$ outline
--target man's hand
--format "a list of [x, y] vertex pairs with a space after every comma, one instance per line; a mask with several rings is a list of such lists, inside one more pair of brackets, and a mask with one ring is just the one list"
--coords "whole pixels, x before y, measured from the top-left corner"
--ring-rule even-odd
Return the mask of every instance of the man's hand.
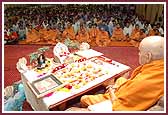
[[116, 87], [114, 85], [110, 85], [106, 87], [107, 91], [105, 92], [108, 92], [110, 96], [111, 100], [111, 102], [112, 102], [118, 98], [116, 97], [114, 92], [115, 92]]

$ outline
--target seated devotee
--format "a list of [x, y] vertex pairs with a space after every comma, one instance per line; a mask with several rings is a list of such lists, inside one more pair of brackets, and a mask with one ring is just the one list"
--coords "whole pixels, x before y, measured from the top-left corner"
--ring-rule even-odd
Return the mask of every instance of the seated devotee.
[[156, 33], [156, 29], [157, 29], [156, 25], [153, 25], [153, 28], [149, 30], [148, 36], [154, 36]]
[[144, 31], [144, 29], [140, 29], [140, 32], [136, 33], [135, 36], [132, 37], [130, 43], [131, 43], [136, 47], [138, 47], [139, 43], [140, 41], [141, 43], [142, 39], [143, 39], [147, 36], [146, 35]]
[[22, 27], [24, 26], [20, 26], [18, 34], [19, 36], [19, 40], [22, 40], [26, 39], [26, 32], [25, 28]]
[[98, 34], [96, 38], [96, 45], [101, 47], [108, 46], [110, 42], [110, 41], [109, 37], [108, 32], [105, 31], [104, 28], [100, 28], [98, 32]]
[[93, 24], [92, 25], [92, 26], [90, 30], [89, 31], [89, 39], [91, 40], [90, 44], [91, 46], [95, 46], [96, 44], [96, 38], [98, 35], [99, 29], [97, 28], [97, 24], [95, 23]]
[[14, 32], [18, 32], [19, 26], [18, 28], [18, 24], [14, 24], [13, 22], [12, 29]]
[[[115, 83], [116, 84], [107, 87], [108, 89], [106, 93], [105, 94], [91, 95], [85, 95], [81, 97], [81, 103], [83, 107], [87, 107], [94, 104], [102, 102], [106, 100], [110, 100], [112, 104], [112, 106], [111, 110], [114, 111], [143, 111], [147, 110], [158, 102], [160, 98], [164, 96], [164, 38], [160, 36], [151, 36], [143, 39], [140, 44], [139, 49], [139, 60], [140, 66], [135, 69], [131, 75], [129, 79], [127, 79], [123, 77], [118, 78]], [[73, 111], [78, 110], [82, 111], [78, 108], [73, 108], [72, 112]], [[100, 108], [103, 109], [104, 105]]]
[[140, 29], [138, 24], [136, 24], [134, 29], [133, 29], [130, 37], [131, 39], [135, 38], [135, 36], [139, 31], [140, 33]]
[[102, 25], [102, 18], [101, 20], [100, 16], [98, 16], [96, 22], [95, 23], [99, 26], [101, 23]]
[[120, 26], [120, 24], [117, 24], [113, 31], [113, 33], [111, 39], [111, 40], [116, 41], [124, 41], [125, 40], [125, 36], [124, 35], [123, 30]]
[[89, 34], [83, 24], [79, 26], [81, 27], [80, 28], [76, 37], [76, 39], [79, 43], [86, 42], [90, 43], [91, 41], [89, 38]]
[[104, 20], [100, 23], [99, 23], [98, 27], [100, 28], [104, 28], [104, 30], [108, 32], [109, 30], [109, 29], [106, 23], [106, 20]]
[[47, 40], [48, 33], [49, 29], [49, 27], [44, 28], [43, 26], [43, 28], [39, 30], [40, 37], [41, 41], [46, 42]]
[[16, 31], [12, 31], [14, 32], [11, 32], [11, 39], [13, 40], [17, 40], [18, 39], [18, 35]]
[[33, 29], [31, 29], [31, 30], [27, 32], [26, 37], [26, 43], [29, 43], [27, 44], [32, 43], [36, 43], [40, 41], [40, 37], [41, 35], [40, 34], [37, 30]]
[[161, 35], [161, 34], [157, 28], [155, 31], [155, 36], [163, 36], [164, 34]]
[[90, 20], [86, 22], [86, 30], [89, 32], [92, 27], [92, 22]]
[[149, 31], [148, 26], [149, 25], [145, 24], [143, 29], [144, 29], [146, 35], [148, 35]]
[[54, 35], [54, 33], [56, 33], [55, 42], [55, 43], [62, 42], [62, 33], [58, 30], [60, 29], [54, 28], [52, 30]]
[[158, 24], [157, 22], [156, 27], [159, 31], [162, 36], [164, 33], [164, 32], [159, 22]]
[[64, 24], [60, 22], [59, 21], [57, 28], [62, 34], [64, 30]]
[[65, 39], [70, 38], [68, 39], [75, 40], [75, 35], [74, 28], [73, 28], [71, 23], [69, 22], [68, 21], [66, 29], [63, 31], [62, 37]]
[[125, 36], [125, 38], [128, 42], [130, 39], [130, 37], [132, 32], [132, 28], [128, 22], [127, 21], [125, 28], [124, 26], [123, 32]]
[[51, 30], [48, 30], [47, 34], [49, 34], [44, 37], [46, 38], [44, 38], [47, 43], [52, 44], [56, 44], [56, 42], [58, 35], [58, 31], [50, 29]]
[[6, 33], [8, 32], [4, 32], [4, 40], [6, 41], [10, 40], [10, 36]]
[[9, 31], [5, 31], [4, 34], [4, 40], [9, 41], [14, 41], [18, 40], [18, 36], [17, 32], [12, 30], [11, 28]]
[[40, 37], [40, 41], [44, 43], [51, 44], [55, 44], [56, 42], [57, 36], [58, 38], [58, 32], [60, 32], [56, 29], [53, 29], [48, 26], [47, 28], [40, 29], [39, 31]]
[[80, 28], [80, 22], [79, 17], [76, 16], [74, 20], [73, 29], [74, 27], [75, 36], [77, 34]]
[[111, 19], [108, 24], [108, 29], [109, 35], [111, 38], [113, 31], [113, 30], [115, 26], [115, 24], [112, 17], [111, 18]]
[[42, 24], [43, 28], [47, 29], [47, 28], [49, 25], [47, 21], [48, 20], [44, 20]]

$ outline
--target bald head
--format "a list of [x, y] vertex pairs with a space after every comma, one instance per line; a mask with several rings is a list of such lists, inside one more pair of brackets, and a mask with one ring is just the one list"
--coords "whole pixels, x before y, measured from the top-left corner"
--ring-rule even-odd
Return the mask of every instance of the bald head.
[[144, 38], [141, 42], [139, 46], [140, 54], [140, 58], [142, 58], [138, 61], [140, 61], [140, 65], [141, 64], [149, 63], [149, 62], [154, 60], [163, 59], [164, 57], [164, 38], [160, 36], [151, 36]]

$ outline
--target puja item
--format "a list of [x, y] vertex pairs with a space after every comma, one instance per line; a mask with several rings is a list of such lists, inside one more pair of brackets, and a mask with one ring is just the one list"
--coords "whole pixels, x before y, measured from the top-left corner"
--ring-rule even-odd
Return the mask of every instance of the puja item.
[[27, 65], [26, 67], [27, 62], [26, 58], [22, 57], [23, 58], [20, 58], [16, 65], [17, 70], [21, 73], [23, 73], [27, 71], [28, 69]]
[[44, 97], [45, 96], [59, 89], [65, 85], [62, 81], [60, 81], [57, 77], [52, 74], [48, 75], [42, 78], [32, 82], [32, 83], [27, 82], [28, 85], [32, 90], [37, 97], [38, 98]]
[[90, 45], [88, 43], [84, 42], [82, 43], [81, 44], [79, 48], [82, 52], [82, 50], [86, 50], [90, 49]]
[[54, 61], [59, 63], [59, 61], [62, 65], [64, 62], [64, 61], [70, 53], [67, 46], [65, 44], [58, 42], [54, 48], [53, 51], [55, 58], [54, 56]]

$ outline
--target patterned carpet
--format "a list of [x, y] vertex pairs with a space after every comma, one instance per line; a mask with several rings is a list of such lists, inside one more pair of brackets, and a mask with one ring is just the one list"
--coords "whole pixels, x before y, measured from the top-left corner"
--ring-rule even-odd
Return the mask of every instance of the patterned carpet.
[[[26, 57], [29, 62], [28, 55], [28, 54], [33, 52], [37, 50], [39, 48], [44, 46], [42, 45], [5, 45], [4, 48], [4, 85], [5, 87], [11, 85], [15, 82], [19, 81], [21, 79], [20, 76], [20, 75], [16, 68], [16, 64], [19, 58], [24, 57]], [[91, 48], [94, 49], [100, 52], [104, 53], [105, 56], [121, 63], [125, 64], [129, 66], [133, 69], [137, 67], [138, 65], [138, 48], [132, 47], [127, 47], [121, 46], [123, 47], [95, 47]], [[23, 108], [24, 111], [31, 111], [32, 109], [29, 104], [25, 101]], [[53, 52], [52, 54], [53, 46], [50, 46], [50, 50], [47, 52], [46, 53], [46, 57], [53, 57]], [[70, 105], [79, 102], [79, 98], [75, 99], [77, 100], [73, 100], [73, 102], [69, 102]], [[97, 88], [99, 89], [93, 91], [97, 92], [99, 91], [102, 92], [102, 88]]]

